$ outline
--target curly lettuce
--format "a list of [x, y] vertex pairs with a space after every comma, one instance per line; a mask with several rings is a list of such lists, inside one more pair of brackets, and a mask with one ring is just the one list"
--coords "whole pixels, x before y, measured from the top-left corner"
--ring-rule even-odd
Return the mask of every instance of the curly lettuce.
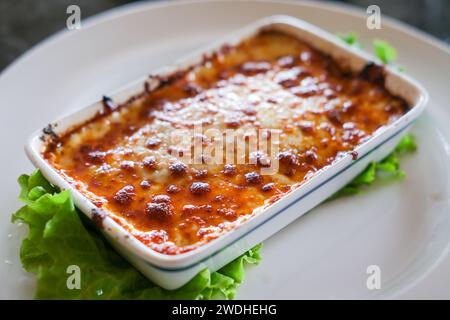
[[351, 46], [354, 46], [361, 49], [363, 48], [363, 46], [359, 41], [356, 33], [354, 32], [349, 32], [347, 33], [339, 33], [338, 32], [337, 37], [346, 43]]
[[382, 40], [376, 39], [373, 42], [373, 47], [375, 55], [385, 64], [389, 64], [393, 62], [397, 59], [397, 52], [395, 48], [391, 46], [388, 42]]
[[[378, 39], [374, 39], [372, 43], [373, 47], [373, 51], [376, 56], [385, 64], [389, 64], [393, 62], [397, 59], [397, 52], [395, 48], [386, 41]], [[354, 32], [350, 32], [346, 33], [337, 33], [337, 37], [350, 46], [358, 47], [362, 49], [364, 47], [359, 40], [357, 34]]]
[[[115, 252], [84, 216], [75, 207], [69, 191], [60, 191], [49, 183], [38, 170], [30, 175], [22, 175], [18, 180], [21, 187], [19, 199], [26, 204], [12, 216], [12, 222], [22, 221], [29, 226], [29, 233], [22, 243], [20, 250], [20, 259], [25, 270], [36, 274], [37, 280], [36, 299], [209, 299], [218, 298], [233, 299], [237, 288], [244, 278], [245, 272], [245, 265], [256, 264], [260, 261], [260, 244], [216, 272], [211, 272], [206, 269], [202, 271], [188, 283], [179, 289], [171, 291], [162, 289], [147, 279], [125, 260]], [[80, 289], [68, 289], [67, 283], [69, 275], [67, 271], [69, 266], [77, 266], [81, 272]]]
[[[384, 64], [388, 65], [388, 64], [392, 65], [396, 61], [397, 57], [397, 51], [391, 44], [386, 41], [378, 39], [374, 39], [372, 42], [373, 52], [377, 58], [381, 60]], [[362, 49], [363, 45], [359, 41], [356, 33], [352, 32], [346, 33], [338, 33], [337, 36], [338, 38], [350, 46], [355, 47]], [[405, 68], [397, 65], [396, 68], [398, 71], [403, 72], [405, 71]]]
[[400, 141], [393, 152], [381, 161], [370, 163], [363, 172], [362, 172], [346, 186], [334, 194], [329, 200], [331, 200], [343, 196], [353, 195], [359, 193], [366, 186], [373, 184], [378, 179], [401, 179], [405, 176], [405, 172], [401, 170], [399, 156], [402, 154], [410, 152], [414, 152], [417, 148], [414, 136], [410, 135], [405, 135]]

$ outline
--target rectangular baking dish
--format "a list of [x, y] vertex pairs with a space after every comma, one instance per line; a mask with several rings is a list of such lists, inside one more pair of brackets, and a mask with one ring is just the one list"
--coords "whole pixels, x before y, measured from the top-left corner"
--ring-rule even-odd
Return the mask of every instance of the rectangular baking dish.
[[[261, 210], [249, 220], [216, 239], [189, 252], [176, 255], [167, 255], [159, 253], [149, 248], [132, 236], [123, 228], [107, 216], [103, 221], [102, 232], [115, 248], [149, 279], [167, 289], [175, 289], [186, 283], [200, 271], [206, 268], [212, 271], [217, 270], [248, 250], [277, 232], [294, 220], [319, 204], [348, 183], [371, 162], [379, 160], [389, 154], [412, 123], [424, 110], [428, 97], [426, 91], [415, 81], [406, 75], [386, 66], [385, 71], [385, 87], [392, 93], [404, 99], [412, 108], [393, 123], [380, 129], [367, 141], [361, 144], [354, 150], [353, 155], [348, 154], [319, 172], [297, 189], [288, 193], [270, 206]], [[370, 62], [380, 63], [376, 58], [360, 50], [347, 46], [334, 36], [317, 27], [295, 18], [287, 16], [273, 16], [258, 21], [170, 66], [156, 70], [150, 74], [163, 76], [200, 62], [204, 54], [213, 52], [225, 44], [233, 45], [248, 37], [257, 33], [262, 28], [286, 32], [295, 36], [331, 57], [338, 63], [342, 63], [355, 73], [361, 70]], [[50, 182], [62, 189], [69, 189], [78, 208], [91, 219], [93, 210], [99, 210], [91, 202], [58, 174], [42, 156], [43, 147], [42, 130], [38, 130], [28, 139], [25, 148], [28, 157]], [[104, 107], [100, 100], [73, 114], [51, 123], [51, 127], [56, 134], [64, 132], [70, 128], [91, 118]], [[148, 78], [142, 78], [110, 95], [118, 103], [126, 101], [130, 97], [141, 93]]]

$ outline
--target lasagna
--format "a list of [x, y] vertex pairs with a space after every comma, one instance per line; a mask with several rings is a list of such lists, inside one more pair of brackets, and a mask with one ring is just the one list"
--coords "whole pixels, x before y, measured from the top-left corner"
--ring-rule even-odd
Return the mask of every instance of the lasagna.
[[[172, 255], [188, 252], [235, 228], [295, 188], [349, 152], [356, 158], [355, 147], [367, 140], [379, 129], [401, 117], [409, 108], [405, 101], [385, 90], [383, 68], [370, 63], [359, 74], [354, 74], [311, 46], [291, 35], [277, 31], [263, 30], [235, 45], [227, 45], [206, 56], [197, 64], [166, 76], [151, 76], [140, 94], [119, 105], [107, 97], [103, 97], [103, 109], [93, 118], [57, 136], [50, 128], [44, 130], [48, 139], [43, 155], [48, 163], [102, 212], [108, 215], [140, 241], [157, 252]], [[270, 141], [268, 148], [258, 148], [265, 140]], [[238, 131], [242, 139], [228, 138]]]

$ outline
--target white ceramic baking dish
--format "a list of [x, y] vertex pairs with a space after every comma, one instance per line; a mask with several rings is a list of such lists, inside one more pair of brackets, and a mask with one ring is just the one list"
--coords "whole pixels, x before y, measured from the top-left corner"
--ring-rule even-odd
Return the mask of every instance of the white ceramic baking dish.
[[[373, 137], [356, 148], [354, 155], [349, 154], [323, 170], [294, 191], [287, 194], [281, 199], [265, 209], [259, 209], [256, 215], [241, 225], [218, 238], [190, 252], [172, 256], [155, 252], [136, 239], [110, 218], [104, 218], [102, 231], [114, 247], [148, 278], [166, 289], [175, 289], [186, 283], [205, 267], [214, 272], [252, 247], [266, 239], [326, 199], [348, 183], [372, 161], [380, 160], [391, 152], [411, 124], [423, 112], [427, 99], [427, 93], [418, 83], [406, 75], [386, 67], [386, 86], [389, 91], [405, 99], [412, 109], [392, 124], [377, 131]], [[355, 72], [361, 71], [368, 62], [379, 62], [375, 57], [342, 43], [336, 36], [298, 19], [286, 16], [273, 16], [258, 21], [178, 62], [172, 66], [156, 70], [151, 74], [162, 75], [170, 73], [201, 61], [203, 54], [212, 52], [225, 44], [236, 44], [255, 33], [262, 28], [271, 28], [293, 34], [322, 52], [328, 54], [338, 62], [344, 64]], [[41, 153], [44, 147], [41, 129], [30, 137], [26, 145], [26, 153], [35, 166], [40, 169], [45, 177], [52, 183], [62, 189], [69, 189], [77, 207], [90, 218], [93, 210], [97, 209], [93, 204], [59, 175], [43, 158]], [[94, 116], [103, 107], [100, 100], [69, 116], [51, 123], [54, 130], [57, 134]], [[143, 91], [143, 87], [148, 78], [137, 81], [109, 96], [119, 103]]]

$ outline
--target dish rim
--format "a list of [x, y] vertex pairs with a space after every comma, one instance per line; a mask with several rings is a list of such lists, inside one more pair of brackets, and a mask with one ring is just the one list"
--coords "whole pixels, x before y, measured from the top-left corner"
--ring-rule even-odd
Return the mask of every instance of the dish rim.
[[[407, 113], [391, 124], [384, 126], [382, 131], [374, 133], [367, 141], [357, 146], [354, 151], [358, 152], [367, 148], [357, 160], [353, 160], [351, 155], [347, 154], [302, 184], [302, 186], [282, 196], [279, 200], [268, 207], [257, 207], [260, 211], [249, 219], [222, 234], [217, 238], [201, 245], [189, 252], [173, 255], [169, 255], [157, 252], [144, 244], [133, 236], [107, 214], [103, 220], [103, 230], [112, 241], [119, 241], [130, 252], [138, 256], [155, 268], [166, 271], [179, 271], [188, 269], [218, 254], [223, 250], [255, 230], [282, 212], [343, 172], [391, 139], [402, 133], [423, 110], [428, 99], [428, 95], [423, 87], [407, 75], [401, 73], [389, 66], [384, 66], [386, 76], [394, 76], [414, 88], [418, 97], [415, 103]], [[156, 75], [166, 75], [198, 62], [204, 54], [214, 51], [224, 44], [236, 44], [262, 29], [276, 25], [283, 25], [308, 32], [330, 44], [339, 51], [360, 59], [366, 63], [375, 62], [381, 64], [378, 59], [357, 48], [351, 47], [342, 42], [335, 36], [315, 26], [297, 18], [281, 15], [277, 15], [261, 19], [234, 32], [193, 53], [189, 54], [172, 65], [158, 68], [149, 74]], [[63, 190], [70, 189], [75, 205], [87, 216], [92, 219], [92, 210], [105, 210], [98, 208], [86, 197], [59, 174], [42, 156], [40, 150], [44, 143], [40, 139], [43, 130], [37, 130], [28, 138], [25, 148], [27, 156], [49, 181]], [[148, 78], [142, 77], [108, 95], [117, 100], [125, 99], [143, 91], [143, 84]], [[101, 103], [97, 101], [51, 123], [63, 128], [66, 121], [70, 123], [73, 118], [90, 111], [98, 111]], [[380, 140], [385, 137], [381, 143], [375, 143], [375, 139]], [[74, 121], [71, 125], [78, 124], [83, 121]], [[328, 179], [324, 174], [330, 172]], [[314, 43], [307, 43], [314, 47]], [[320, 182], [321, 176], [324, 181]]]

